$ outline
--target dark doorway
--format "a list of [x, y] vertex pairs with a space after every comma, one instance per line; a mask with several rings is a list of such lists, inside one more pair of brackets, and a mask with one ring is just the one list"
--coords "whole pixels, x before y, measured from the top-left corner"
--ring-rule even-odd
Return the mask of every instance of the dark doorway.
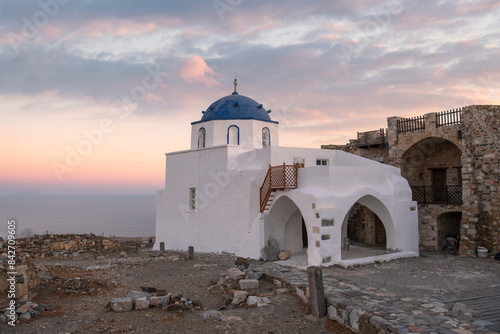
[[386, 246], [386, 233], [385, 228], [382, 222], [379, 218], [379, 217], [375, 215], [375, 245], [378, 246]]
[[432, 172], [432, 181], [434, 197], [434, 201], [446, 201], [446, 184], [447, 186], [446, 179], [446, 169], [433, 169]]
[[303, 217], [302, 220], [302, 238], [303, 248], [308, 248], [308, 239], [306, 226]]

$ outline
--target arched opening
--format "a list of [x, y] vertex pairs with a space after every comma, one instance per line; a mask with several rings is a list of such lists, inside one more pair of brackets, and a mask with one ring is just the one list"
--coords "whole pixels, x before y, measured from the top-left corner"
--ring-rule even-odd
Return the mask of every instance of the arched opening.
[[239, 145], [239, 127], [235, 125], [231, 125], [228, 129], [227, 140], [227, 144], [232, 145]]
[[281, 196], [274, 203], [264, 221], [265, 235], [266, 246], [270, 239], [276, 239], [281, 251], [288, 250], [292, 253], [292, 259], [295, 265], [307, 265], [307, 248], [309, 244], [307, 228], [300, 210], [296, 204], [291, 199], [286, 196]]
[[434, 203], [451, 204], [462, 204], [462, 189], [461, 150], [452, 142], [442, 138], [430, 137], [420, 141], [413, 145], [402, 154], [401, 167], [401, 175], [407, 179], [412, 190], [414, 200], [421, 204], [430, 204]]
[[390, 249], [390, 245], [394, 243], [394, 226], [387, 208], [377, 199], [372, 196], [365, 196], [352, 205], [345, 217], [342, 227], [342, 260], [367, 257], [386, 254], [395, 251]]
[[262, 143], [263, 147], [266, 147], [270, 146], [270, 132], [268, 128], [266, 126], [262, 131]]
[[204, 128], [200, 128], [199, 132], [198, 143], [198, 148], [203, 148], [205, 147], [206, 139], [206, 130]]
[[460, 224], [462, 216], [462, 212], [447, 212], [438, 216], [437, 220], [438, 238], [438, 249], [449, 251], [458, 250], [458, 245], [460, 229]]

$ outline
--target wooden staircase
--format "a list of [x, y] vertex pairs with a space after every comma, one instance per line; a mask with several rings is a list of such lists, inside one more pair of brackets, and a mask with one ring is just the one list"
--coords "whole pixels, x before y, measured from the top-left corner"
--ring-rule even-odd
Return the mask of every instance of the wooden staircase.
[[283, 165], [275, 166], [269, 166], [268, 171], [261, 187], [260, 188], [260, 212], [262, 213], [269, 209], [276, 194], [276, 190], [292, 189], [297, 188], [297, 165], [287, 165], [286, 166], [284, 162]]

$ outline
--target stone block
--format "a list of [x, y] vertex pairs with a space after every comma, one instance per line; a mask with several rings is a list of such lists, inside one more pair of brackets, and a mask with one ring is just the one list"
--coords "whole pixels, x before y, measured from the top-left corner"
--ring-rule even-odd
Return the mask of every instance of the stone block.
[[269, 245], [263, 248], [263, 259], [266, 261], [274, 261], [278, 259], [278, 252], [276, 252], [275, 248]]
[[28, 282], [24, 282], [24, 283], [15, 285], [15, 298], [18, 299], [19, 299], [28, 294]]
[[234, 279], [232, 280], [237, 280], [245, 277], [246, 276], [245, 273], [236, 268], [230, 268], [232, 269], [228, 269], [228, 274], [229, 278]]
[[259, 288], [259, 281], [256, 279], [241, 279], [239, 282], [239, 286], [241, 290], [246, 290], [255, 289]]
[[140, 291], [132, 291], [127, 295], [132, 299], [134, 306], [138, 298], [145, 297], [149, 299], [152, 295], [151, 293]]
[[135, 305], [135, 309], [137, 310], [141, 310], [148, 309], [150, 304], [149, 298], [145, 297], [138, 297], [136, 300]]
[[170, 303], [171, 299], [171, 294], [169, 294], [165, 297], [167, 298], [163, 301], [162, 308], [163, 309], [167, 309]]
[[238, 305], [246, 301], [246, 300], [248, 296], [248, 292], [244, 291], [235, 291], [233, 299], [231, 303], [233, 305]]
[[111, 308], [113, 311], [120, 312], [131, 311], [132, 309], [132, 298], [128, 297], [124, 297], [126, 298], [115, 298], [111, 300]]
[[171, 297], [167, 296], [151, 296], [149, 302], [150, 300], [150, 306], [155, 307], [161, 307], [166, 299]]

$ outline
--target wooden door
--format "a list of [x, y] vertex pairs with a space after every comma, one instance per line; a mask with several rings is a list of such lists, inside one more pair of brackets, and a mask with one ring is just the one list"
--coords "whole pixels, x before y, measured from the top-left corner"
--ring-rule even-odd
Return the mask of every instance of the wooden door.
[[378, 246], [386, 246], [386, 231], [384, 226], [379, 217], [375, 215], [375, 245]]
[[433, 187], [434, 201], [438, 202], [442, 201], [446, 201], [446, 189], [447, 191], [446, 184], [446, 169], [433, 169], [432, 172], [432, 183]]
[[308, 248], [308, 239], [306, 226], [303, 217], [302, 220], [302, 238], [303, 248]]

